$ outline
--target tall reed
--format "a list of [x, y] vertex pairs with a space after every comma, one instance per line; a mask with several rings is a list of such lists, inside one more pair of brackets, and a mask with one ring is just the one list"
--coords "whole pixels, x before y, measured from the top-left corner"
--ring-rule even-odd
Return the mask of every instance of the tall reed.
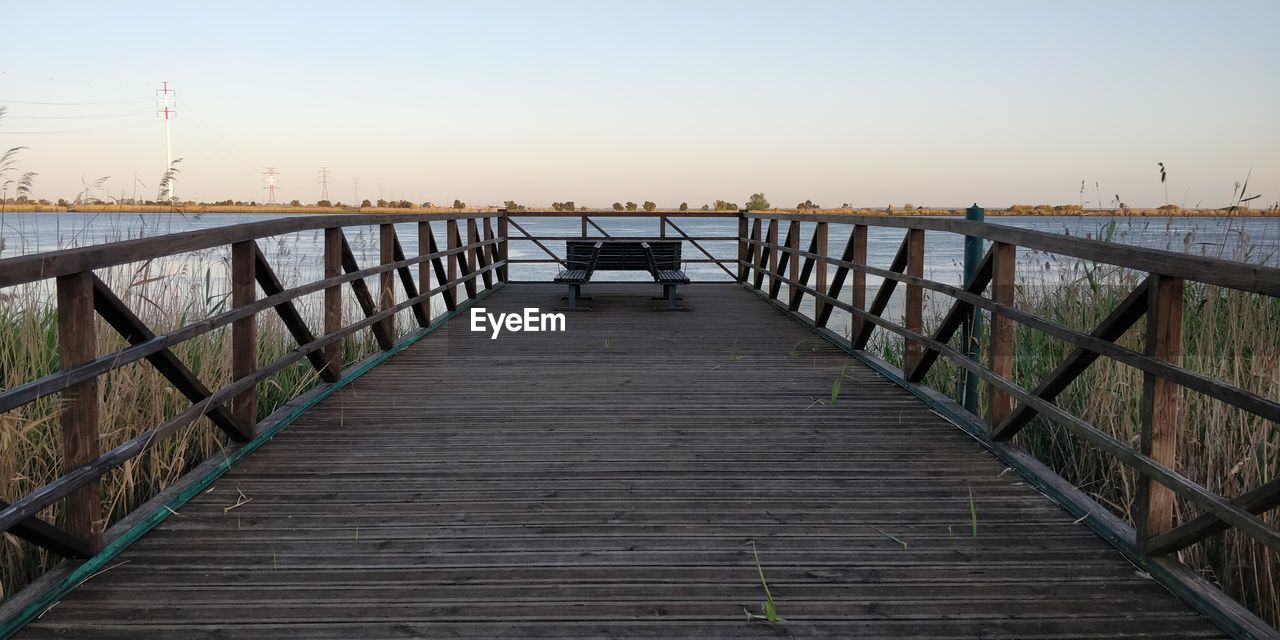
[[[157, 333], [163, 333], [224, 311], [229, 303], [226, 288], [226, 250], [212, 251], [105, 270], [98, 274]], [[52, 288], [48, 281], [0, 290], [0, 388], [9, 388], [57, 371], [57, 327]], [[112, 524], [225, 445], [223, 435], [204, 417], [103, 477], [103, 512]], [[57, 394], [0, 415], [0, 498], [12, 502], [61, 475], [59, 400]], [[104, 451], [144, 432], [191, 406], [149, 363], [140, 360], [100, 377], [100, 443]], [[231, 382], [230, 328], [223, 327], [176, 346], [173, 351], [209, 388], [217, 389]], [[4, 535], [0, 550], [0, 596], [10, 595], [58, 561], [57, 557], [12, 536]], [[306, 359], [258, 385], [260, 418], [319, 382]], [[258, 360], [261, 365], [275, 360], [297, 346], [293, 338], [275, 315], [267, 312], [258, 315]], [[291, 254], [286, 244], [268, 243], [263, 246], [287, 286], [315, 279], [314, 266]], [[342, 342], [342, 361], [350, 364], [377, 350], [367, 329]], [[98, 353], [110, 353], [127, 345], [105, 322], [97, 322]], [[295, 300], [313, 328], [318, 330], [320, 292]], [[60, 522], [62, 516], [56, 503], [39, 515], [51, 522]], [[345, 310], [349, 322], [357, 311], [349, 298]]]
[[[1280, 393], [1280, 299], [1189, 282], [1184, 291], [1183, 367], [1275, 400]], [[1175, 470], [1230, 499], [1280, 476], [1280, 426], [1193, 391], [1183, 390], [1185, 417], [1179, 437]], [[1087, 333], [1097, 326], [1141, 280], [1143, 274], [1111, 266], [1032, 254], [1020, 261], [1015, 306], [1045, 319]], [[1119, 516], [1134, 522], [1138, 479], [1133, 470], [1048, 419], [1037, 418], [1016, 436], [1015, 442]], [[1280, 626], [1280, 554], [1231, 530], [1181, 551], [1180, 559], [1273, 625]], [[1140, 444], [1142, 372], [1101, 357], [1056, 399], [1056, 405], [1135, 448]], [[1075, 347], [1038, 331], [1017, 325], [1014, 349], [1014, 381], [1027, 390], [1034, 389]], [[1247, 234], [1228, 234], [1234, 240], [1213, 250], [1220, 257], [1247, 262], [1274, 262], [1277, 256], [1259, 255]], [[956, 399], [959, 368], [943, 357], [924, 379], [926, 384]], [[869, 348], [900, 368], [903, 361], [902, 340], [879, 330]], [[1144, 347], [1145, 323], [1140, 321], [1117, 342], [1140, 353]], [[928, 298], [926, 330], [937, 326], [947, 305]], [[1179, 522], [1197, 516], [1202, 510], [1183, 499], [1177, 505]], [[1262, 518], [1272, 526], [1280, 526], [1280, 514], [1273, 510]], [[1114, 226], [1101, 230], [1099, 237], [1110, 239]], [[986, 388], [983, 384], [980, 412], [985, 415]], [[1198, 246], [1190, 236], [1183, 241], [1189, 247]]]

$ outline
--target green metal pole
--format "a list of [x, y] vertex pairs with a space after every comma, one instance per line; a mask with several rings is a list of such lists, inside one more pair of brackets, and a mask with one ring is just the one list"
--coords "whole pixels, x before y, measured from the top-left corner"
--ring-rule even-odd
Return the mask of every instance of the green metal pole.
[[[979, 309], [974, 307], [962, 326], [962, 337], [966, 356], [975, 362], [980, 360], [980, 348], [977, 337], [981, 334], [981, 315]], [[963, 269], [964, 273], [964, 285], [968, 285], [974, 276], [982, 259], [983, 239], [973, 236], [965, 236]], [[978, 410], [978, 378], [966, 370], [961, 372], [958, 394], [962, 401], [962, 405], [969, 411], [976, 414]], [[966, 221], [983, 222], [985, 218], [985, 209], [975, 204], [966, 210]]]

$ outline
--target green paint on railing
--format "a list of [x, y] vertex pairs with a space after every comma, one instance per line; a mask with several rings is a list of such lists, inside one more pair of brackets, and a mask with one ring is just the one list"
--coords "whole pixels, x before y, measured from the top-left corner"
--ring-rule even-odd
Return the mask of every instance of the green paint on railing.
[[239, 448], [206, 474], [107, 545], [96, 555], [80, 564], [72, 573], [14, 616], [0, 623], [0, 639], [7, 639], [60, 600], [66, 594], [105, 568], [107, 563], [127, 547], [174, 513], [251, 453], [271, 439], [310, 408], [392, 356], [423, 338], [474, 304], [502, 287], [504, 282], [492, 287], [439, 318], [427, 327], [417, 330], [386, 351], [363, 361], [356, 367], [346, 372], [340, 380], [326, 387], [294, 408], [269, 428]]

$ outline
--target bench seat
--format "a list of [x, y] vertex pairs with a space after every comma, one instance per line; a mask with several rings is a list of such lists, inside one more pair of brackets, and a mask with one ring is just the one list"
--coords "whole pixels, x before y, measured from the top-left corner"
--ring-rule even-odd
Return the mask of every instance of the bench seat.
[[689, 284], [690, 280], [684, 272], [679, 270], [656, 270], [655, 281], [661, 284]]
[[589, 281], [591, 272], [586, 269], [567, 269], [559, 272], [553, 282], [562, 284], [567, 283], [585, 283]]

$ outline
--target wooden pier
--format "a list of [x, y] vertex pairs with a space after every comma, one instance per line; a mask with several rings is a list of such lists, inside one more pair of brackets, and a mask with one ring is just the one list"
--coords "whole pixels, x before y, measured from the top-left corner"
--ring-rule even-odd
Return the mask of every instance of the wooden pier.
[[[471, 330], [468, 304], [496, 313], [558, 307], [564, 287], [509, 279], [506, 219], [493, 234], [483, 216], [464, 242], [452, 220], [444, 249], [423, 229], [423, 256], [405, 258], [393, 231], [384, 234], [383, 265], [362, 272], [352, 259], [313, 291], [384, 273], [377, 297], [367, 290], [365, 329], [396, 313], [424, 313], [421, 332], [395, 346], [362, 376], [346, 378], [335, 366], [330, 386], [260, 422], [244, 444], [231, 444], [222, 460], [239, 462], [218, 478], [212, 460], [152, 504], [150, 514], [185, 489], [191, 499], [172, 513], [158, 513], [145, 536], [115, 549], [127, 521], [79, 553], [76, 537], [30, 518], [32, 510], [86, 486], [78, 477], [0, 511], [9, 532], [101, 561], [93, 575], [74, 577], [70, 560], [4, 611], [24, 622], [16, 638], [496, 638], [500, 637], [761, 638], [1179, 638], [1268, 637], [1274, 631], [1173, 562], [1137, 550], [1213, 534], [1228, 526], [1212, 517], [1179, 522], [1135, 540], [1116, 516], [1081, 511], [1088, 497], [991, 432], [996, 428], [860, 350], [858, 331], [881, 326], [857, 269], [856, 245], [840, 259], [826, 257], [825, 228], [803, 252], [798, 238], [779, 243], [776, 219], [764, 233], [744, 215], [731, 268], [738, 281], [682, 287], [690, 313], [654, 313], [655, 284], [591, 285], [592, 312], [568, 314], [566, 331], [491, 335]], [[1265, 486], [1253, 500], [1206, 499], [1230, 522], [1265, 510], [1275, 498]], [[823, 308], [847, 308], [862, 321], [845, 340], [824, 329]], [[907, 255], [916, 240], [908, 232], [901, 262], [884, 269], [913, 287], [923, 284]], [[762, 571], [782, 622], [747, 621], [766, 598]], [[435, 320], [417, 303], [443, 293], [454, 316]], [[206, 393], [205, 409], [244, 395], [243, 386]], [[794, 313], [806, 288], [821, 300], [813, 319]], [[943, 354], [947, 335], [917, 348], [914, 362]], [[831, 261], [837, 273], [815, 276], [799, 259]], [[281, 302], [245, 295], [236, 304], [280, 311]], [[388, 294], [396, 276], [409, 287], [420, 265], [419, 290]], [[999, 306], [1006, 273], [996, 266], [993, 300]], [[319, 336], [340, 335], [342, 328], [331, 324]]]

